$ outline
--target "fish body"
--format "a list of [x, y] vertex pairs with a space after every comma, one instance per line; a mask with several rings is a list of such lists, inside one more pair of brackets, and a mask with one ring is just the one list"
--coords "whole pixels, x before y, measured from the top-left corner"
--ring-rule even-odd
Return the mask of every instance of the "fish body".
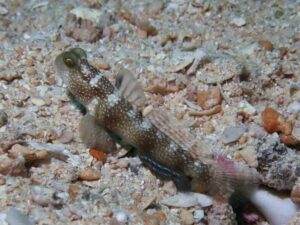
[[[67, 86], [68, 91], [76, 104], [80, 106], [82, 112], [86, 113], [85, 107], [92, 114], [95, 119], [89, 122], [91, 127], [96, 127], [98, 131], [93, 133], [93, 129], [85, 131], [91, 133], [90, 137], [97, 136], [105, 136], [105, 142], [117, 142], [127, 149], [133, 151], [141, 160], [144, 164], [160, 177], [173, 180], [178, 189], [182, 190], [214, 192], [221, 192], [238, 188], [245, 187], [257, 182], [257, 174], [248, 168], [237, 166], [234, 161], [229, 160], [222, 155], [212, 158], [197, 156], [193, 152], [188, 150], [189, 146], [181, 138], [180, 134], [175, 135], [178, 131], [172, 131], [172, 125], [167, 129], [163, 129], [149, 118], [143, 115], [141, 111], [129, 100], [134, 94], [135, 90], [129, 86], [130, 91], [124, 92], [125, 87], [126, 77], [121, 74], [118, 78], [115, 86], [110, 82], [104, 74], [88, 63], [86, 53], [81, 49], [75, 48], [61, 54], [56, 58], [55, 63], [57, 72]], [[206, 151], [200, 148], [204, 146], [196, 146], [200, 152]], [[139, 96], [135, 94], [135, 97], [138, 101]], [[155, 118], [159, 118], [159, 115], [154, 115]], [[111, 138], [109, 141], [107, 135]]]

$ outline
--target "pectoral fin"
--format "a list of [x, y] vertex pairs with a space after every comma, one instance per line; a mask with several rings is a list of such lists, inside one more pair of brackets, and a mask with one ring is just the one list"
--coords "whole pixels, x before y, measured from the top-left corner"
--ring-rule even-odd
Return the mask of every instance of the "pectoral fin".
[[115, 85], [118, 90], [123, 97], [134, 106], [138, 108], [137, 109], [141, 110], [144, 106], [146, 102], [146, 98], [142, 88], [137, 80], [130, 71], [125, 69], [121, 69], [117, 75]]
[[106, 153], [111, 153], [116, 151], [117, 149], [115, 144], [109, 134], [100, 126], [98, 124], [94, 116], [90, 115], [91, 114], [86, 114], [81, 120], [79, 126], [79, 131], [80, 137], [82, 141], [87, 147], [96, 149], [101, 150]]

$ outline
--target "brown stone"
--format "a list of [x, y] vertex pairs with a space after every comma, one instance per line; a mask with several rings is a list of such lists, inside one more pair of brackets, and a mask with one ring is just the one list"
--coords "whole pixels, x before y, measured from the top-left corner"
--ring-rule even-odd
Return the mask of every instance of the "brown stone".
[[220, 105], [222, 101], [222, 97], [219, 88], [215, 87], [216, 88], [212, 88], [206, 91], [199, 91], [198, 94], [198, 98], [197, 102], [198, 104], [201, 108], [206, 110], [211, 108], [217, 105]]
[[268, 51], [272, 51], [274, 50], [274, 46], [272, 42], [268, 40], [259, 40], [258, 43], [261, 47]]
[[100, 171], [90, 167], [87, 167], [81, 171], [79, 177], [80, 180], [89, 181], [93, 181], [98, 180], [100, 179], [101, 175]]

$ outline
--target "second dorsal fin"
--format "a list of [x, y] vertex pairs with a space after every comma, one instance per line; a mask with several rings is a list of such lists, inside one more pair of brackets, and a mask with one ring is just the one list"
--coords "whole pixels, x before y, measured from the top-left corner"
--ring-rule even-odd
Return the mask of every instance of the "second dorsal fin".
[[197, 158], [208, 159], [212, 157], [212, 153], [210, 148], [199, 140], [187, 130], [187, 128], [180, 124], [178, 120], [171, 115], [159, 109], [152, 109], [146, 116], [152, 123], [166, 135], [171, 139], [183, 149], [190, 152], [193, 157]]
[[127, 101], [140, 110], [143, 108], [146, 102], [146, 98], [142, 88], [139, 83], [138, 81], [129, 70], [122, 68], [118, 73], [116, 77], [115, 87], [119, 90], [120, 93]]

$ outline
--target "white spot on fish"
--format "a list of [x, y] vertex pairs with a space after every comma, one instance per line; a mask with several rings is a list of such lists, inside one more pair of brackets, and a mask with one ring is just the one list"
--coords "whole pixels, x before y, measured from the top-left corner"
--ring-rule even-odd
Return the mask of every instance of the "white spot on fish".
[[92, 72], [88, 66], [89, 65], [83, 64], [81, 66], [81, 72], [84, 77], [87, 78], [91, 77]]
[[157, 130], [156, 135], [158, 139], [162, 139], [163, 137], [162, 132], [159, 130]]
[[141, 127], [146, 130], [150, 129], [152, 126], [153, 125], [149, 122], [151, 121], [149, 121], [145, 119], [144, 119], [141, 124]]
[[113, 107], [114, 106], [118, 103], [120, 99], [119, 96], [114, 93], [109, 95], [108, 95], [107, 99], [109, 106]]
[[197, 161], [195, 161], [194, 164], [195, 168], [196, 167], [200, 166], [199, 162]]
[[136, 111], [132, 110], [130, 110], [127, 112], [128, 116], [132, 119], [135, 119], [137, 114]]
[[173, 143], [170, 143], [169, 147], [172, 151], [176, 151], [178, 148], [177, 144]]
[[103, 73], [102, 75], [99, 71], [99, 73], [97, 73], [95, 77], [91, 79], [89, 83], [91, 87], [97, 87], [98, 85], [98, 81], [103, 77]]

